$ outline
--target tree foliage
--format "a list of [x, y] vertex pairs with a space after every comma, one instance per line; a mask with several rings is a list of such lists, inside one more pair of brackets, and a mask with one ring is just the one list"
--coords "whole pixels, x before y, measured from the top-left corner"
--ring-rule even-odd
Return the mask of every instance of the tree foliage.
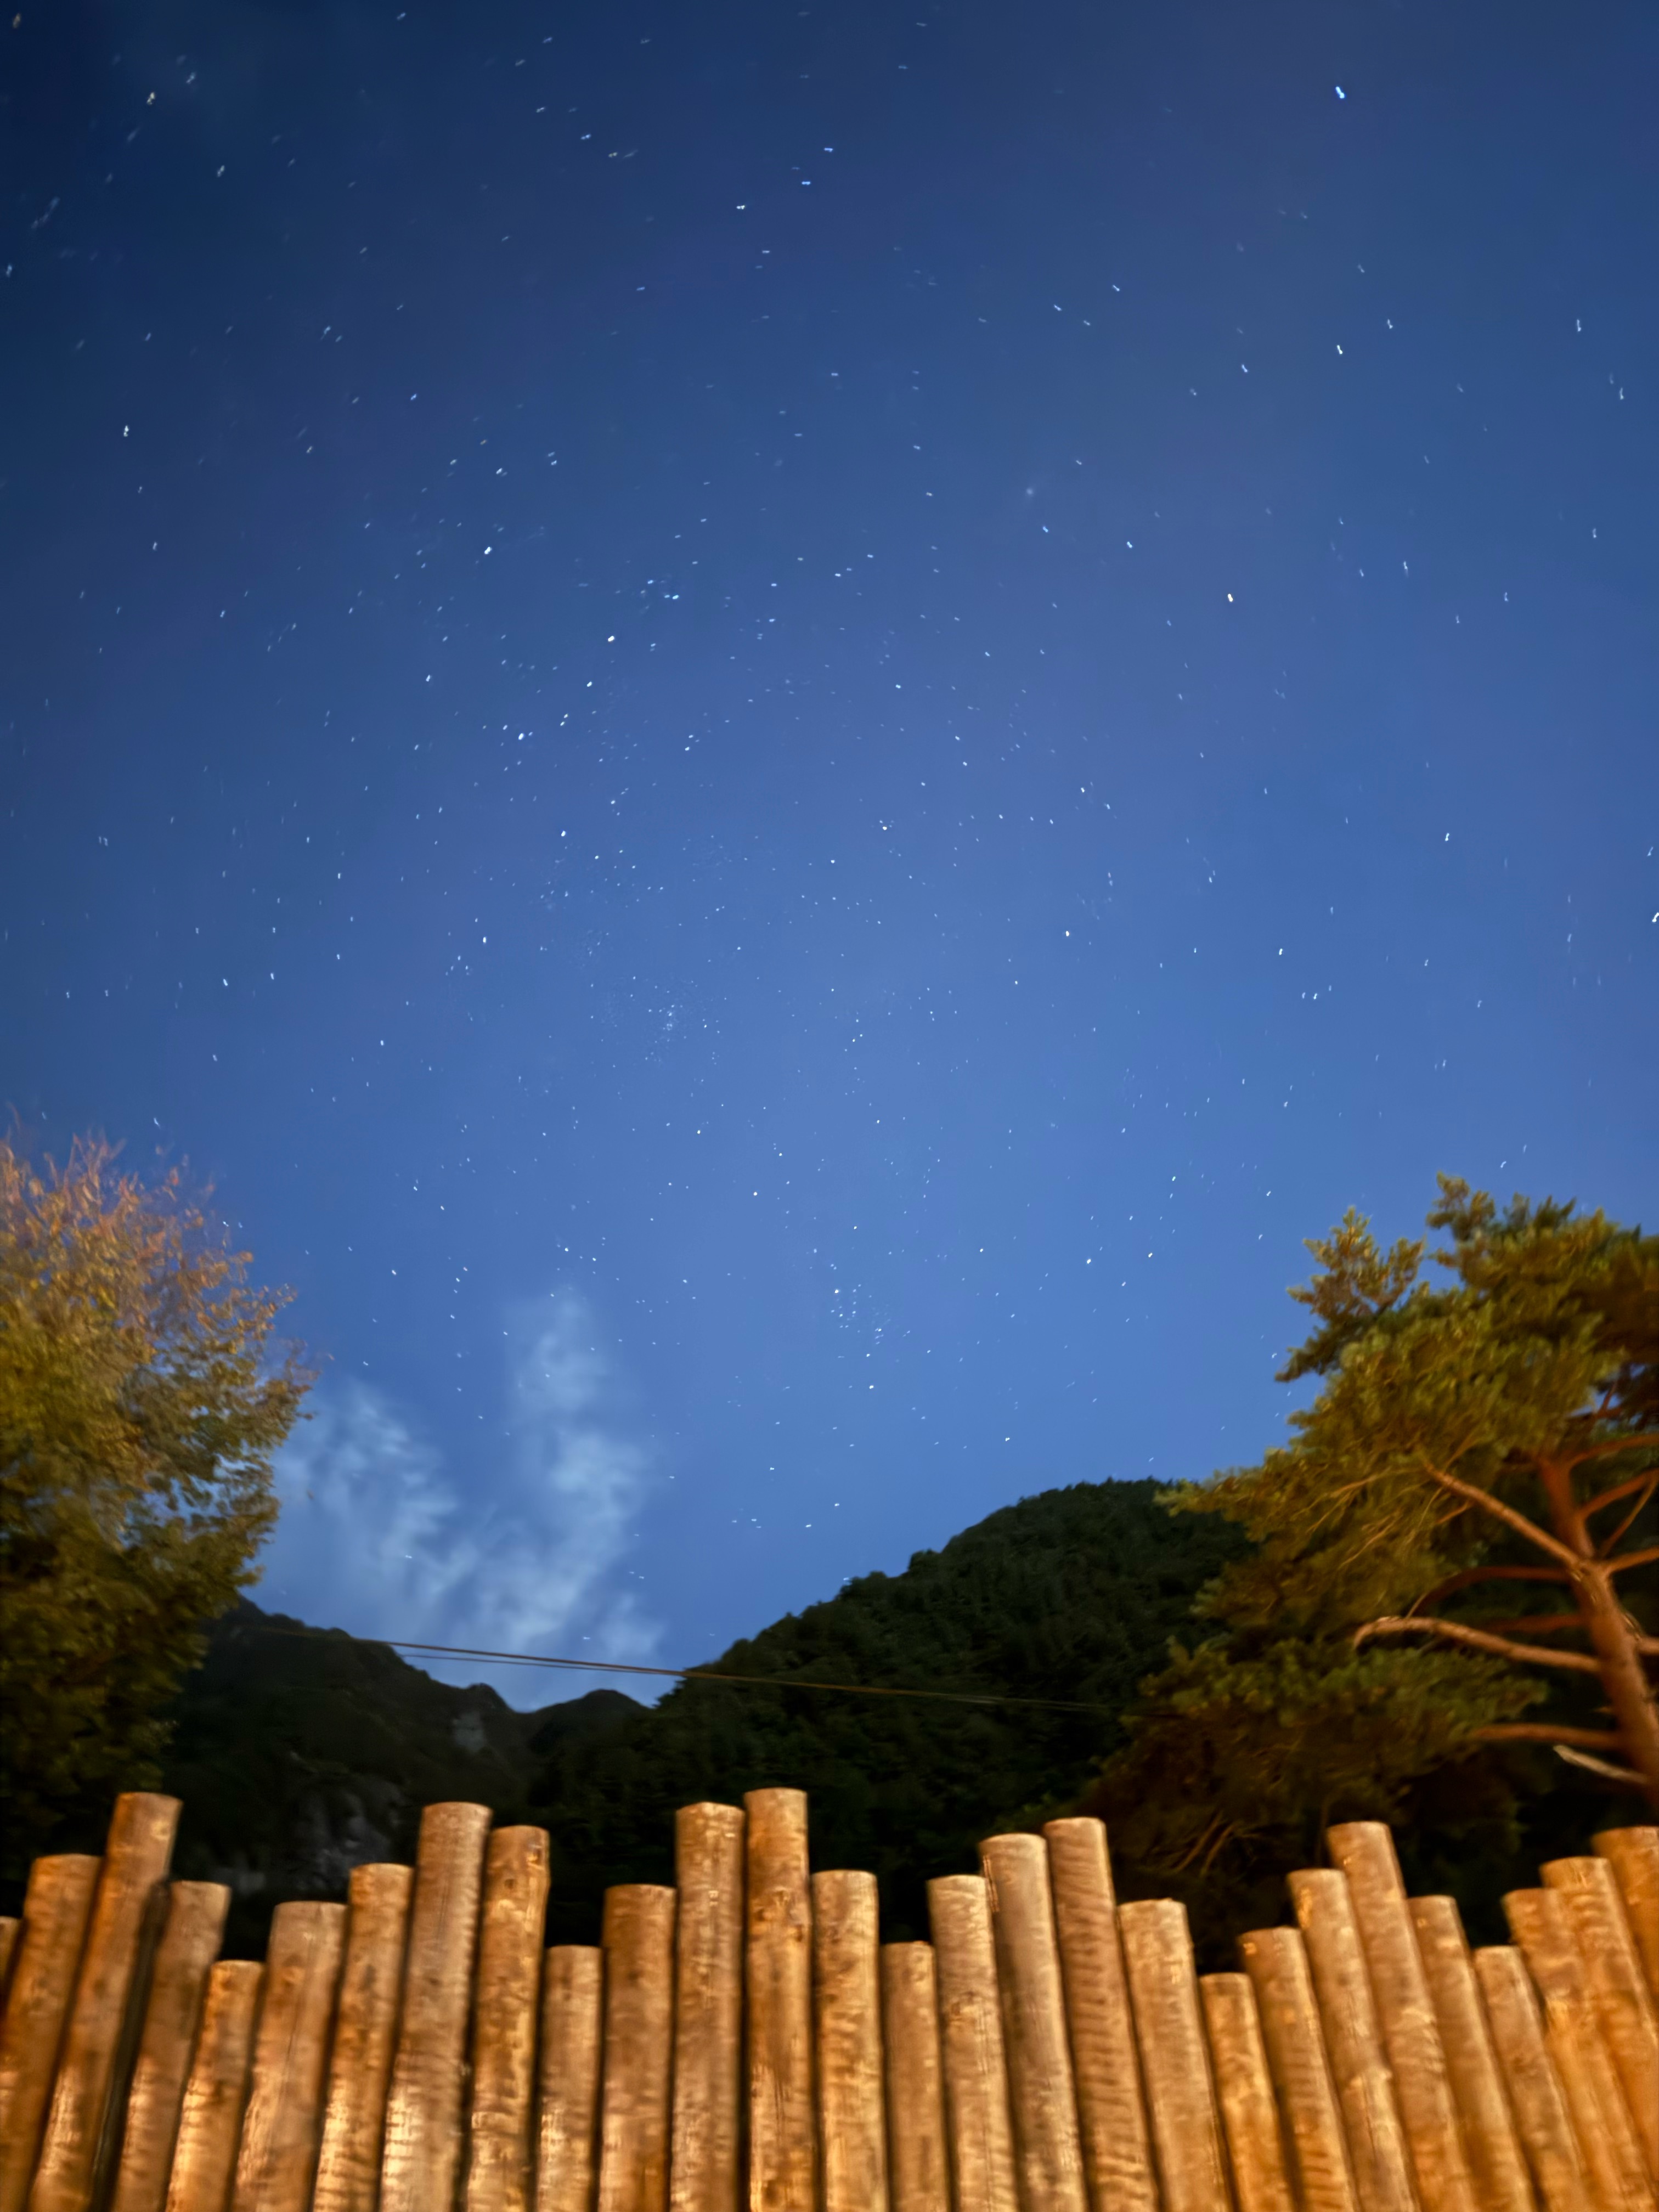
[[1292, 1439], [1255, 1466], [1174, 1493], [1176, 1509], [1234, 1522], [1254, 1543], [1212, 1583], [1196, 1609], [1213, 1629], [1146, 1686], [1128, 1746], [1107, 1765], [1097, 1796], [1129, 1858], [1165, 1875], [1225, 1875], [1248, 1884], [1252, 1865], [1295, 1863], [1333, 1816], [1425, 1820], [1430, 1796], [1443, 1829], [1513, 1822], [1519, 1747], [1557, 1747], [1590, 1785], [1659, 1801], [1654, 1496], [1659, 1486], [1659, 1240], [1549, 1200], [1498, 1209], [1488, 1195], [1444, 1177], [1427, 1224], [1449, 1238], [1432, 1256], [1442, 1278], [1424, 1277], [1425, 1242], [1401, 1242], [1384, 1251], [1356, 1213], [1310, 1247], [1321, 1267], [1296, 1297], [1316, 1323], [1279, 1379], [1319, 1378], [1317, 1395], [1288, 1419]]
[[34, 1166], [15, 1142], [0, 1142], [0, 1800], [9, 1858], [24, 1859], [81, 1800], [153, 1780], [167, 1726], [159, 1715], [204, 1649], [201, 1630], [252, 1578], [252, 1559], [275, 1519], [270, 1459], [293, 1424], [309, 1378], [292, 1352], [277, 1354], [270, 1334], [286, 1297], [248, 1284], [247, 1263], [174, 1170], [151, 1186], [118, 1170], [111, 1147], [78, 1140], [65, 1167]]

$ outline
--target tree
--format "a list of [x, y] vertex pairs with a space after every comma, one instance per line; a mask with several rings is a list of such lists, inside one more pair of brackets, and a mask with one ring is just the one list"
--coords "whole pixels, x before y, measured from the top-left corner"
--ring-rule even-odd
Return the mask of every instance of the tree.
[[1145, 1686], [1129, 1747], [1105, 1768], [1097, 1801], [1114, 1814], [1131, 1856], [1183, 1873], [1245, 1858], [1270, 1835], [1278, 1849], [1312, 1849], [1328, 1817], [1398, 1817], [1437, 1788], [1441, 1819], [1504, 1819], [1514, 1792], [1505, 1747], [1548, 1745], [1607, 1788], [1640, 1791], [1659, 1807], [1659, 1711], [1655, 1700], [1655, 1494], [1659, 1486], [1659, 1240], [1549, 1200], [1498, 1209], [1489, 1196], [1443, 1176], [1427, 1224], [1450, 1237], [1432, 1256], [1449, 1280], [1424, 1279], [1425, 1243], [1401, 1241], [1385, 1252], [1355, 1212], [1310, 1248], [1321, 1269], [1294, 1297], [1316, 1324], [1279, 1379], [1320, 1378], [1314, 1401], [1289, 1416], [1291, 1440], [1256, 1465], [1173, 1493], [1176, 1510], [1221, 1516], [1248, 1531], [1255, 1547], [1210, 1584], [1197, 1609], [1217, 1630]]
[[270, 1333], [287, 1295], [250, 1286], [247, 1263], [175, 1170], [151, 1186], [118, 1170], [112, 1149], [90, 1139], [76, 1142], [64, 1169], [34, 1167], [16, 1143], [0, 1141], [0, 1792], [9, 1857], [20, 1860], [76, 1807], [113, 1787], [151, 1784], [167, 1729], [161, 1713], [204, 1647], [202, 1630], [252, 1577], [252, 1560], [276, 1518], [270, 1461], [294, 1423], [310, 1377], [294, 1351], [274, 1346]]

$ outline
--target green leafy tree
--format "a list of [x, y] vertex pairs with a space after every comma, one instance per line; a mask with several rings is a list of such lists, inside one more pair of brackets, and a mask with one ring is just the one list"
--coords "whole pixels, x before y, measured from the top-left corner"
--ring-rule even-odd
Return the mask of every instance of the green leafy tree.
[[1247, 1531], [1254, 1547], [1212, 1583], [1196, 1608], [1215, 1630], [1146, 1685], [1128, 1746], [1105, 1767], [1095, 1802], [1112, 1817], [1121, 1850], [1147, 1870], [1194, 1876], [1315, 1850], [1327, 1819], [1372, 1816], [1443, 1826], [1513, 1822], [1517, 1747], [1549, 1746], [1603, 1789], [1659, 1797], [1654, 1496], [1659, 1486], [1659, 1240], [1552, 1200], [1499, 1208], [1462, 1182], [1443, 1178], [1428, 1226], [1449, 1235], [1425, 1279], [1423, 1241], [1381, 1249], [1356, 1213], [1310, 1247], [1320, 1271], [1293, 1295], [1316, 1322], [1279, 1379], [1319, 1378], [1317, 1396], [1290, 1418], [1291, 1440], [1254, 1466], [1173, 1493], [1177, 1510], [1220, 1516]]
[[167, 1732], [161, 1713], [204, 1650], [203, 1629], [252, 1577], [252, 1560], [275, 1520], [271, 1455], [290, 1430], [309, 1379], [295, 1353], [273, 1347], [270, 1331], [286, 1296], [248, 1285], [247, 1255], [235, 1251], [174, 1170], [152, 1186], [118, 1171], [110, 1146], [78, 1140], [64, 1169], [35, 1167], [15, 1143], [0, 1141], [0, 1803], [9, 1859], [22, 1861], [64, 1818], [116, 1787], [150, 1784]]

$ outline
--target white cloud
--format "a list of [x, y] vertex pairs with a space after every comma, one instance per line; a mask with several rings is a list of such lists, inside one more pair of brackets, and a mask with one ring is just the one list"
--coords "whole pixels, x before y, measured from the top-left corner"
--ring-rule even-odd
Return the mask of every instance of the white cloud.
[[[615, 1577], [635, 1529], [648, 1467], [647, 1451], [617, 1425], [613, 1370], [594, 1341], [592, 1315], [576, 1294], [558, 1292], [517, 1316], [509, 1337], [509, 1446], [502, 1465], [458, 1474], [385, 1394], [362, 1381], [323, 1387], [276, 1466], [282, 1513], [255, 1595], [261, 1605], [356, 1633], [504, 1650], [540, 1650], [628, 1661], [650, 1658], [661, 1632]], [[580, 1675], [478, 1666], [440, 1668], [445, 1679], [489, 1679], [514, 1705], [534, 1706], [591, 1686]]]

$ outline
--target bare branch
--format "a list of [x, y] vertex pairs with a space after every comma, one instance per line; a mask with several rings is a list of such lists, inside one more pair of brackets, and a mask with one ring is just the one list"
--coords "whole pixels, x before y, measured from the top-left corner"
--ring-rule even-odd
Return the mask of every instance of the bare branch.
[[1477, 1629], [1431, 1617], [1386, 1617], [1366, 1624], [1354, 1632], [1352, 1643], [1356, 1650], [1374, 1638], [1425, 1632], [1462, 1647], [1516, 1661], [1596, 1675], [1601, 1672], [1598, 1661], [1588, 1656], [1555, 1651], [1544, 1647], [1516, 1643]]
[[1655, 1479], [1655, 1470], [1648, 1470], [1626, 1479], [1589, 1499], [1580, 1510], [1586, 1517], [1652, 1483]]
[[1546, 1723], [1492, 1724], [1474, 1731], [1477, 1741], [1486, 1742], [1522, 1741], [1553, 1744], [1572, 1744], [1583, 1748], [1622, 1750], [1622, 1739], [1616, 1731], [1588, 1729]]
[[1583, 1630], [1586, 1626], [1583, 1616], [1577, 1612], [1484, 1620], [1478, 1625], [1487, 1632], [1510, 1636], [1559, 1633], [1567, 1630]]
[[1605, 1562], [1605, 1571], [1611, 1576], [1622, 1571], [1628, 1567], [1648, 1564], [1659, 1559], [1659, 1545]]
[[1492, 1515], [1516, 1533], [1554, 1558], [1576, 1574], [1581, 1564], [1579, 1556], [1540, 1526], [1489, 1492], [1434, 1466], [1425, 1458], [1424, 1468], [1430, 1479], [1442, 1488]]
[[1656, 1487], [1659, 1487], [1659, 1470], [1656, 1470], [1636, 1496], [1632, 1504], [1614, 1530], [1597, 1547], [1598, 1556], [1609, 1556], [1626, 1535], [1645, 1507]]
[[1617, 1767], [1597, 1758], [1566, 1747], [1557, 1745], [1555, 1754], [1565, 1761], [1619, 1784], [1644, 1791], [1648, 1789], [1645, 1778], [1627, 1769]]
[[1605, 1439], [1566, 1455], [1566, 1463], [1576, 1466], [1594, 1459], [1616, 1455], [1627, 1451], [1659, 1448], [1659, 1431], [1647, 1431], [1627, 1437]]
[[1482, 1566], [1460, 1571], [1431, 1588], [1413, 1601], [1410, 1610], [1413, 1613], [1459, 1589], [1492, 1581], [1543, 1581], [1559, 1584], [1569, 1582], [1570, 1578], [1561, 1569], [1527, 1566]]

